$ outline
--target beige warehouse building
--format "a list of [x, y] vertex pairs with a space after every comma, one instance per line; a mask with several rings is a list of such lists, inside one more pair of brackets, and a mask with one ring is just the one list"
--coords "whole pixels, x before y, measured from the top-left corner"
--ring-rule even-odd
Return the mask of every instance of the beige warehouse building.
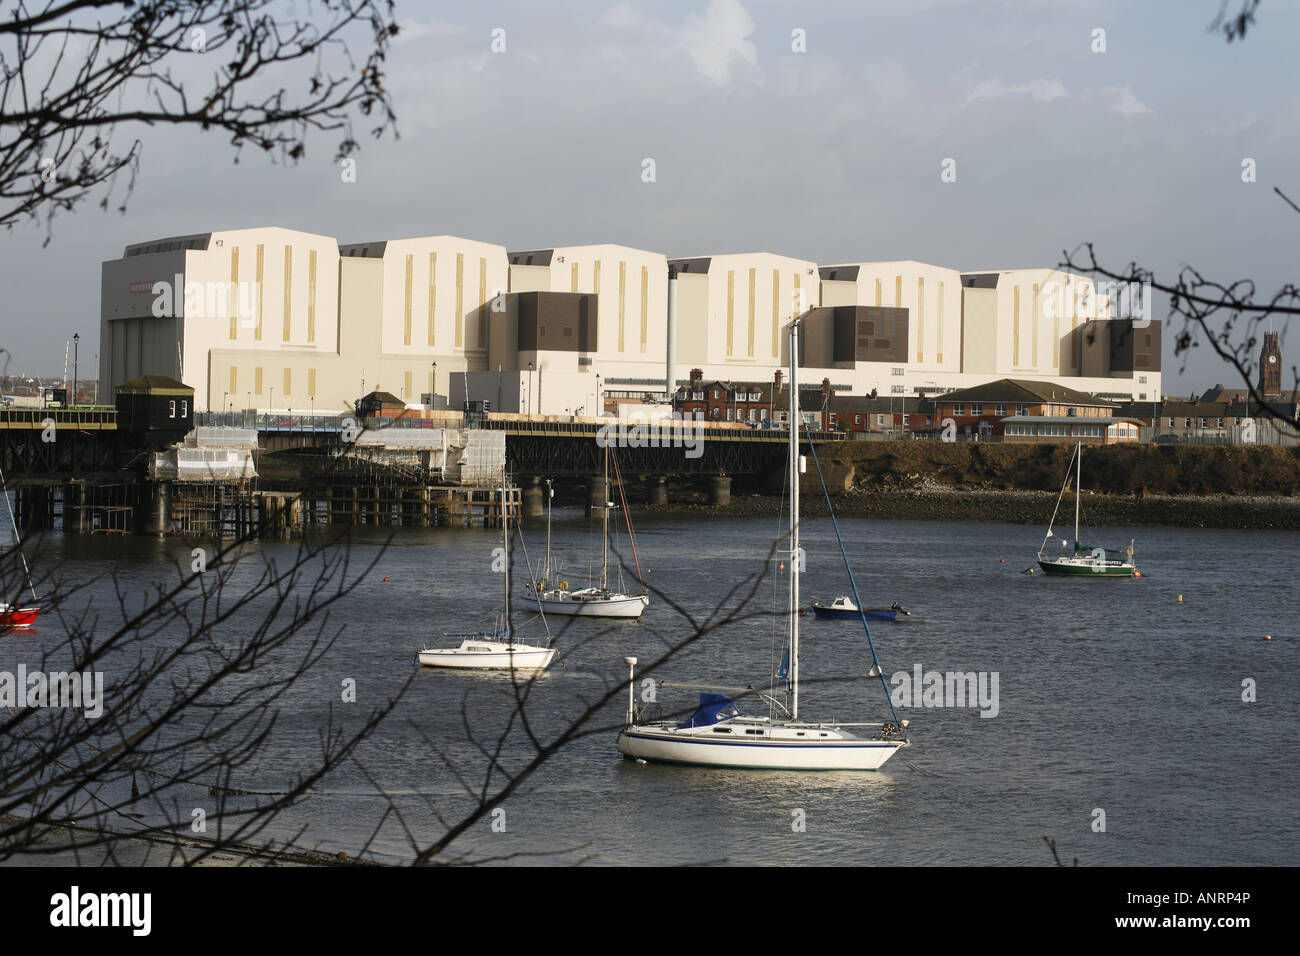
[[[804, 382], [826, 381], [840, 393], [914, 396], [940, 393], [1000, 378], [1052, 381], [1109, 399], [1148, 401], [1160, 396], [1160, 322], [1111, 320], [1108, 301], [1087, 278], [1049, 269], [964, 272], [913, 260], [848, 263], [820, 268], [811, 261], [764, 252], [675, 259], [613, 243], [510, 252], [498, 245], [448, 235], [340, 244], [330, 237], [276, 227], [193, 234], [134, 244], [102, 267], [100, 378], [105, 393], [140, 374], [168, 374], [195, 388], [195, 410], [341, 411], [371, 389], [390, 392], [407, 402], [485, 400], [500, 410], [591, 414], [616, 401], [659, 400], [669, 375], [680, 385], [695, 367], [710, 381], [767, 382], [788, 363], [785, 331], [792, 317], [805, 316], [800, 362]], [[676, 275], [676, 321], [669, 329], [669, 267]]]
[[106, 394], [122, 382], [146, 373], [173, 375], [195, 388], [195, 410], [244, 409], [343, 410], [365, 391], [382, 388], [416, 404], [425, 393], [444, 389], [447, 374], [487, 368], [488, 313], [495, 296], [503, 300], [508, 280], [505, 247], [449, 236], [340, 245], [333, 238], [274, 227], [190, 235], [130, 245], [122, 258], [102, 264], [100, 378]]

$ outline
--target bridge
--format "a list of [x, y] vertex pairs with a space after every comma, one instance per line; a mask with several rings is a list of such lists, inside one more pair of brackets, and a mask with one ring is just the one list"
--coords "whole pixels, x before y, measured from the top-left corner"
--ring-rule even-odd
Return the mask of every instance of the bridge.
[[[644, 481], [647, 502], [665, 505], [667, 477], [704, 480], [711, 504], [727, 504], [733, 476], [769, 477], [783, 473], [789, 433], [784, 430], [712, 425], [702, 421], [632, 422], [580, 420], [535, 420], [513, 415], [457, 415], [441, 421], [413, 417], [357, 419], [346, 415], [238, 414], [198, 413], [193, 424], [256, 428], [261, 494], [300, 495], [306, 503], [350, 498], [361, 505], [323, 504], [320, 509], [342, 520], [378, 521], [390, 502], [408, 501], [414, 494], [427, 499], [434, 474], [383, 473], [363, 461], [346, 468], [338, 453], [364, 433], [370, 438], [413, 429], [481, 429], [505, 432], [506, 465], [521, 486], [524, 514], [540, 514], [542, 477], [585, 484], [589, 508], [603, 507], [609, 491], [603, 480], [606, 444], [617, 449], [617, 469], [624, 482]], [[150, 454], [167, 446], [119, 426], [114, 408], [0, 409], [0, 466], [8, 489], [24, 489], [19, 509], [39, 522], [56, 513], [101, 531], [103, 509], [134, 510], [136, 527], [156, 530], [170, 526], [169, 511], [175, 511], [167, 484], [148, 477]], [[813, 432], [814, 442], [843, 440], [842, 432]], [[261, 460], [276, 455], [277, 475], [262, 471]], [[220, 505], [197, 499], [191, 510], [221, 510]], [[241, 483], [221, 495], [242, 496], [251, 492]], [[176, 488], [190, 498], [199, 493], [182, 481]], [[396, 505], [390, 509], [398, 522], [409, 508]], [[243, 503], [240, 521], [246, 521], [252, 507]]]

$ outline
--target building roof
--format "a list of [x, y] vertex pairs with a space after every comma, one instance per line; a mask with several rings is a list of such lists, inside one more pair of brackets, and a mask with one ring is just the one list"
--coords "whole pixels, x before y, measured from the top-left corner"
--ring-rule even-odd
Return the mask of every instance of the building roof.
[[978, 288], [989, 289], [996, 288], [998, 283], [999, 274], [995, 272], [993, 273], [962, 273], [961, 278], [962, 286], [969, 288]]
[[118, 386], [115, 391], [119, 394], [152, 394], [193, 396], [194, 389], [170, 377], [161, 375], [146, 375], [128, 381]]
[[837, 281], [857, 281], [860, 270], [860, 265], [853, 264], [824, 267], [820, 268], [820, 278], [824, 280]]
[[675, 259], [668, 259], [669, 268], [676, 269], [678, 273], [691, 274], [707, 274], [711, 263], [711, 257], [699, 257], [695, 258]]
[[1115, 408], [1115, 403], [1056, 383], [1011, 379], [1007, 378], [947, 393], [939, 399], [944, 402], [1039, 403], [1045, 402], [1107, 408]]
[[1001, 419], [1003, 424], [1055, 424], [1088, 425], [1103, 425], [1108, 426], [1118, 423], [1143, 424], [1143, 420], [1139, 418], [1120, 418], [1116, 417], [1102, 418], [1075, 416], [1048, 416], [1012, 415]]
[[510, 265], [527, 265], [550, 266], [555, 249], [543, 249], [541, 250], [530, 250], [508, 253], [508, 261]]

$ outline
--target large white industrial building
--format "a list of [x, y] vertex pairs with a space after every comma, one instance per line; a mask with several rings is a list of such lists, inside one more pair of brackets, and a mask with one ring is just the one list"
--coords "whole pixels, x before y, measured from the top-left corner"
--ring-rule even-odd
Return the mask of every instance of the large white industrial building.
[[195, 388], [195, 410], [344, 411], [369, 390], [388, 391], [409, 403], [486, 401], [496, 410], [551, 414], [595, 413], [614, 400], [661, 399], [698, 368], [709, 381], [767, 382], [788, 363], [785, 328], [793, 317], [804, 316], [800, 377], [852, 394], [931, 395], [1006, 377], [1050, 381], [1107, 398], [1150, 402], [1160, 397], [1160, 322], [1113, 320], [1090, 278], [1043, 269], [966, 272], [909, 260], [819, 266], [811, 261], [764, 252], [675, 258], [611, 243], [509, 253], [502, 246], [449, 235], [343, 244], [330, 237], [271, 227], [197, 234], [130, 245], [122, 258], [103, 263], [100, 373], [105, 392], [144, 373], [174, 376]]

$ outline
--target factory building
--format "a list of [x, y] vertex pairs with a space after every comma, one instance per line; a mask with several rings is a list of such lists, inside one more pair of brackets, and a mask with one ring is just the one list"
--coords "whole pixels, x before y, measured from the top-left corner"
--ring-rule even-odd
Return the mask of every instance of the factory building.
[[167, 375], [195, 388], [194, 410], [341, 411], [365, 393], [381, 389], [410, 404], [485, 402], [494, 410], [548, 414], [595, 414], [631, 404], [665, 402], [694, 368], [707, 382], [766, 383], [788, 365], [786, 328], [793, 317], [804, 318], [799, 360], [802, 382], [826, 382], [837, 395], [933, 396], [1003, 378], [1056, 383], [1114, 401], [1152, 401], [1160, 396], [1161, 323], [1142, 316], [1123, 317], [1089, 278], [1047, 269], [965, 272], [912, 260], [848, 263], [823, 267], [806, 260], [764, 252], [675, 258], [612, 243], [509, 252], [502, 246], [448, 235], [340, 244], [331, 237], [272, 227], [195, 234], [130, 245], [121, 258], [102, 264], [100, 379], [106, 392], [140, 375]]
[[487, 369], [488, 314], [495, 299], [503, 303], [508, 281], [506, 253], [502, 246], [448, 236], [340, 245], [334, 238], [274, 227], [190, 235], [129, 245], [123, 257], [102, 265], [100, 379], [107, 390], [145, 373], [169, 375], [195, 388], [195, 410], [343, 410], [368, 390], [384, 389], [413, 404], [429, 393], [444, 390], [451, 372]]

